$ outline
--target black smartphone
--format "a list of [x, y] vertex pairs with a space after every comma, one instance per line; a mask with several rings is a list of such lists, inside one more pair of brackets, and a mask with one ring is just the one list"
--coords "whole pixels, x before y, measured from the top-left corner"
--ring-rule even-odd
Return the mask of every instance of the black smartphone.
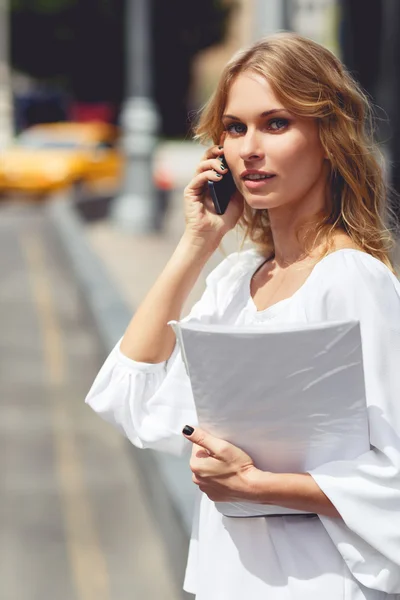
[[208, 185], [211, 197], [213, 201], [216, 213], [220, 215], [224, 214], [231, 198], [237, 189], [234, 182], [231, 172], [227, 171], [222, 177], [221, 181], [208, 181]]

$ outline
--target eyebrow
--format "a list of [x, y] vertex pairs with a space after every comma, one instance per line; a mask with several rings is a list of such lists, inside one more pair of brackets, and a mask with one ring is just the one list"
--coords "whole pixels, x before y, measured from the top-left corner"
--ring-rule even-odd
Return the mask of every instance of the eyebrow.
[[[262, 117], [266, 117], [272, 114], [283, 112], [289, 112], [287, 109], [283, 108], [276, 108], [265, 111], [259, 116]], [[230, 119], [239, 121], [240, 119], [234, 115], [226, 114], [222, 116], [222, 119]]]

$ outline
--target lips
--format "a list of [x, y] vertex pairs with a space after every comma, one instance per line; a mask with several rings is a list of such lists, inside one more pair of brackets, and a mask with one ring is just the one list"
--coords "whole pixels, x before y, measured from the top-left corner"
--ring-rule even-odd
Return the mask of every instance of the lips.
[[248, 172], [243, 175], [242, 178], [243, 186], [251, 192], [257, 192], [259, 191], [265, 193], [267, 189], [272, 183], [275, 179], [276, 175], [271, 173], [261, 172], [252, 173]]
[[261, 181], [272, 178], [276, 175], [273, 173], [264, 171], [256, 170], [247, 170], [243, 172], [242, 171], [241, 178], [242, 179], [246, 181]]
[[268, 179], [270, 179], [275, 176], [273, 175], [248, 175], [243, 178], [246, 181], [262, 181]]

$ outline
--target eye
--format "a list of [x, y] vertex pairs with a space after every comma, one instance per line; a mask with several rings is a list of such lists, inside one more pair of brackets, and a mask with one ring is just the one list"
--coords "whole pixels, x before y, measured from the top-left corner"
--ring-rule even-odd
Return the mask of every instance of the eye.
[[284, 129], [288, 126], [289, 122], [288, 119], [282, 118], [274, 118], [269, 121], [268, 124], [269, 129], [273, 130], [274, 131], [278, 131]]
[[229, 133], [235, 135], [240, 135], [246, 132], [246, 126], [243, 124], [239, 122], [232, 122], [234, 123], [227, 124], [224, 129]]

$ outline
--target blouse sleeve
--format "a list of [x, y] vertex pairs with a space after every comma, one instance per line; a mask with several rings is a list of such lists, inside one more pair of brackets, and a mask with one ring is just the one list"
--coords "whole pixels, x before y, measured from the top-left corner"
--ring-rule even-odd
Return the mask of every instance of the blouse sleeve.
[[339, 320], [354, 319], [359, 320], [361, 329], [367, 405], [368, 409], [371, 450], [354, 460], [330, 462], [310, 471], [311, 476], [337, 509], [343, 519], [320, 516], [320, 520], [355, 578], [366, 587], [392, 594], [400, 593], [400, 284], [390, 271], [381, 263], [372, 257], [356, 252], [342, 255], [336, 265], [332, 259], [328, 284], [322, 283], [322, 302], [316, 311], [322, 320]]
[[[180, 455], [188, 444], [181, 432], [185, 424], [197, 425], [197, 417], [190, 385], [177, 343], [169, 360], [156, 364], [143, 363], [132, 360], [123, 354], [120, 349], [120, 340], [109, 355], [99, 372], [85, 400], [88, 405], [105, 420], [115, 426], [138, 448], [149, 448]], [[223, 301], [228, 295], [232, 273], [238, 260], [238, 254], [230, 255], [217, 266], [206, 279], [206, 288], [201, 298], [193, 307], [190, 313], [183, 321], [196, 320], [204, 323], [211, 322], [223, 308]]]

